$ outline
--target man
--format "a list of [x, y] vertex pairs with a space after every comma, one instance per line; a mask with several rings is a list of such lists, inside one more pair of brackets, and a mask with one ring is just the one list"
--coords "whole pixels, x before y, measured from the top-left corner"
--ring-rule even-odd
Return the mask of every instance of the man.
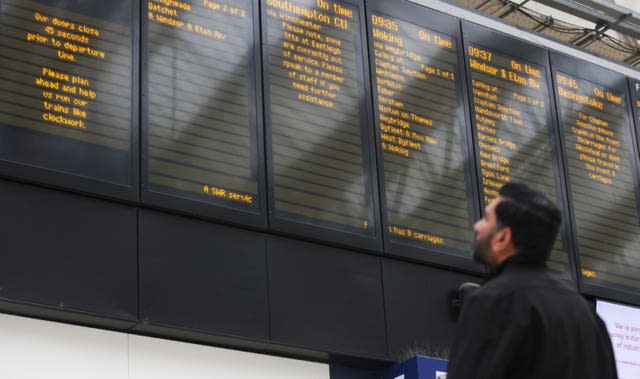
[[587, 301], [581, 297], [569, 282], [558, 278], [548, 271], [545, 264], [555, 241], [561, 222], [561, 213], [546, 197], [520, 184], [509, 183], [502, 187], [496, 200], [486, 207], [484, 217], [473, 226], [476, 235], [474, 259], [489, 266], [492, 272], [487, 281], [465, 300], [450, 355], [447, 379], [525, 379], [529, 378], [544, 379], [554, 378], [563, 379], [604, 379], [617, 378], [612, 348], [606, 328]]

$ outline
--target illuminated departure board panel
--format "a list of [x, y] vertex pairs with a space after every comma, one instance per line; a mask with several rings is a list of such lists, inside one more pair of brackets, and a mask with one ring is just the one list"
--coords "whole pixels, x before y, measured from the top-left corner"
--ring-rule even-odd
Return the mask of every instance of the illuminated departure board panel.
[[[564, 209], [564, 189], [559, 179], [561, 166], [558, 157], [559, 148], [552, 107], [547, 50], [469, 23], [462, 23], [468, 76], [468, 90], [471, 106], [472, 122], [474, 129], [481, 203], [485, 206], [498, 196], [499, 189], [507, 182], [519, 182], [524, 183], [556, 200], [558, 207]], [[564, 226], [552, 251], [548, 266], [569, 276], [573, 271], [570, 264], [566, 230]]]
[[144, 14], [143, 55], [143, 202], [215, 218], [266, 227], [264, 192], [264, 173], [262, 161], [261, 128], [258, 115], [261, 111], [256, 94], [259, 60], [256, 56], [258, 27], [256, 5], [250, 0], [163, 1], [159, 0], [144, 0], [143, 5]]
[[575, 244], [579, 260], [579, 276], [585, 292], [598, 295], [603, 287], [635, 292], [640, 288], [640, 216], [638, 212], [637, 159], [629, 120], [626, 78], [603, 68], [552, 52], [551, 58], [560, 126], [562, 133], [566, 164], [570, 203], [573, 219]]
[[133, 25], [137, 7], [132, 0], [97, 1], [89, 0], [83, 2], [54, 0], [2, 0], [0, 7], [0, 172], [15, 177], [102, 195], [130, 200], [137, 200], [137, 133], [133, 121], [138, 108], [134, 107], [134, 64], [133, 43], [135, 36]]
[[629, 86], [632, 111], [632, 114], [634, 122], [632, 125], [635, 125], [636, 136], [640, 136], [640, 80], [629, 79]]
[[356, 246], [379, 249], [380, 243], [376, 188], [373, 175], [374, 165], [371, 154], [373, 133], [369, 129], [368, 74], [363, 63], [364, 11], [363, 2], [312, 0], [263, 0], [262, 5], [267, 150], [270, 191], [270, 228]]
[[473, 178], [470, 173], [469, 147], [463, 98], [462, 53], [457, 19], [404, 2], [374, 1], [368, 4], [369, 49], [373, 82], [375, 124], [378, 137], [379, 172], [386, 251], [435, 262], [452, 264], [458, 267], [471, 266], [470, 254], [473, 237], [472, 225], [477, 217], [478, 204], [476, 191], [472, 189]]

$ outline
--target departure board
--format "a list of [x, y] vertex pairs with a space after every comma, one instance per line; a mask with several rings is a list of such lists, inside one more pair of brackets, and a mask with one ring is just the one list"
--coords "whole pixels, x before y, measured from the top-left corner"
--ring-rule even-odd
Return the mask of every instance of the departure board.
[[137, 198], [137, 148], [137, 128], [133, 128], [133, 14], [135, 7], [131, 0], [100, 1], [22, 0], [2, 0], [0, 4], [0, 157], [0, 170], [6, 174], [58, 186], [131, 200]]
[[[387, 251], [408, 255], [415, 258], [461, 266], [470, 263], [470, 252], [473, 239], [472, 225], [477, 216], [477, 196], [472, 187], [468, 153], [469, 149], [462, 90], [464, 81], [460, 71], [462, 61], [458, 22], [454, 18], [411, 4], [373, 1], [368, 15], [370, 54], [372, 65], [375, 122], [378, 139], [378, 150], [382, 160], [379, 164], [379, 172], [384, 228]], [[462, 259], [453, 261], [437, 255], [443, 252]]]
[[259, 141], [258, 108], [256, 98], [256, 79], [255, 34], [258, 30], [254, 5], [251, 0], [236, 0], [174, 1], [148, 0], [143, 3], [145, 26], [143, 37], [144, 66], [143, 149], [143, 201], [216, 218], [266, 226], [266, 216], [262, 215], [264, 207], [263, 193], [262, 149]]
[[[470, 103], [475, 136], [478, 172], [481, 191], [481, 203], [485, 206], [498, 196], [499, 189], [507, 182], [522, 182], [555, 200], [559, 208], [564, 209], [563, 188], [560, 183], [557, 136], [552, 115], [551, 93], [549, 83], [548, 57], [546, 50], [472, 24], [463, 23]], [[555, 270], [571, 276], [571, 270], [565, 232], [559, 235], [547, 265]]]
[[575, 230], [574, 235], [579, 265], [579, 276], [586, 292], [591, 292], [590, 285], [636, 291], [640, 288], [640, 216], [638, 209], [636, 153], [629, 121], [626, 90], [626, 78], [603, 68], [553, 53], [551, 54], [559, 121], [561, 127], [566, 161], [568, 185]]
[[362, 2], [311, 0], [264, 0], [262, 6], [267, 150], [270, 185], [270, 226], [275, 229], [366, 247], [375, 247], [380, 245], [374, 183], [368, 115], [365, 66], [363, 65], [364, 9]]
[[635, 125], [636, 136], [640, 136], [640, 80], [629, 79], [629, 86], [632, 111], [633, 121], [632, 125]]

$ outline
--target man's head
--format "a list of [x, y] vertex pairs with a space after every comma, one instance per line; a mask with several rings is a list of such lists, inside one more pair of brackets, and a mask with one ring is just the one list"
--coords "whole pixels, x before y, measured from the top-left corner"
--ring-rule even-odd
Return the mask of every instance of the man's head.
[[548, 259], [561, 223], [561, 213], [555, 205], [541, 193], [531, 190], [525, 185], [514, 183], [507, 183], [500, 189], [498, 197], [486, 207], [484, 216], [472, 227], [476, 234], [474, 254], [474, 260], [492, 266], [497, 266], [508, 258], [517, 254], [523, 261], [542, 264]]

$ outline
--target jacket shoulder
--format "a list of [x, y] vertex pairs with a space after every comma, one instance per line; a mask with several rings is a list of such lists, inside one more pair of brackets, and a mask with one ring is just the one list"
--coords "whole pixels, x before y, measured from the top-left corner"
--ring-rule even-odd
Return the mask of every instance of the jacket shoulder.
[[548, 290], [579, 295], [576, 287], [572, 282], [549, 270], [543, 267], [530, 267], [523, 265], [507, 267], [499, 275], [485, 283], [477, 292], [479, 294], [499, 296], [521, 291], [543, 291]]

